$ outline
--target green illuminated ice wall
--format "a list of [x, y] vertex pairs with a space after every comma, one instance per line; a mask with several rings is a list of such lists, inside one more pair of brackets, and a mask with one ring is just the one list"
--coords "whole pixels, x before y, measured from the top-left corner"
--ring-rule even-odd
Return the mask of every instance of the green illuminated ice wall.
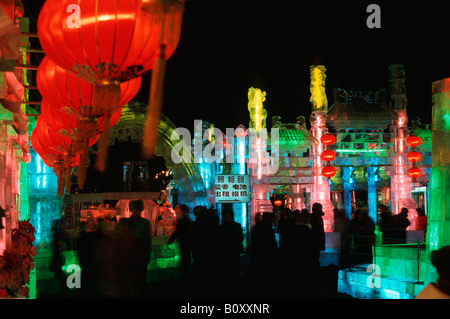
[[450, 77], [442, 80], [434, 82], [432, 86], [433, 112], [432, 161], [432, 169], [430, 177], [430, 194], [428, 216], [427, 246], [430, 251], [440, 248], [444, 246], [450, 245], [450, 195], [450, 162]]

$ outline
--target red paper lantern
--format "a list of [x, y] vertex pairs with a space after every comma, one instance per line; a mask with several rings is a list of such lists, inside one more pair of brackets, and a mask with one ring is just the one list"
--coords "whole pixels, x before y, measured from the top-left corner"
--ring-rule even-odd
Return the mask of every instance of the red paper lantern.
[[420, 152], [414, 151], [410, 151], [412, 152], [407, 153], [407, 159], [409, 162], [416, 163], [420, 161], [422, 157], [422, 154]]
[[[97, 112], [93, 109], [94, 99], [94, 88], [93, 84], [78, 77], [59, 66], [53, 61], [47, 57], [44, 57], [39, 66], [36, 79], [38, 89], [43, 97], [51, 104], [60, 107], [67, 107], [71, 108], [78, 113], [82, 113], [84, 107], [91, 107], [90, 115], [98, 117], [105, 115]], [[139, 91], [141, 84], [141, 76], [122, 83], [120, 85], [119, 108], [132, 100]]]
[[[70, 173], [73, 167], [77, 166], [79, 162], [77, 154], [77, 145], [73, 138], [60, 133], [53, 129], [45, 122], [45, 118], [40, 115], [37, 120], [36, 126], [31, 135], [30, 139], [32, 147], [40, 156], [45, 164], [53, 169], [58, 178], [58, 184], [57, 195], [62, 197], [64, 192], [64, 183], [67, 189], [70, 185]], [[95, 143], [96, 138], [91, 141]]]
[[333, 161], [336, 157], [336, 152], [333, 150], [324, 150], [321, 154], [321, 159], [327, 162]]
[[414, 179], [419, 178], [422, 174], [422, 172], [420, 168], [416, 167], [412, 167], [408, 169], [407, 174], [409, 177]]
[[[152, 4], [146, 5], [146, 0], [115, 0], [113, 4], [110, 0], [47, 0], [42, 7], [38, 19], [38, 33], [41, 45], [47, 56], [63, 68], [78, 74], [93, 83], [98, 81], [115, 79], [121, 81], [141, 74], [151, 69], [157, 56], [159, 46], [164, 45], [164, 58], [168, 59], [174, 52], [179, 41], [181, 30], [181, 22], [184, 9], [184, 1], [153, 1], [155, 9], [150, 12], [144, 8], [149, 8]], [[167, 12], [157, 8], [158, 3], [170, 3]], [[68, 11], [70, 4], [73, 9]]]
[[[38, 21], [38, 32], [41, 44], [46, 54], [59, 65], [94, 84], [94, 109], [98, 112], [111, 113], [117, 109], [118, 101], [119, 82], [139, 75], [153, 68], [149, 103], [144, 130], [143, 147], [143, 156], [150, 157], [154, 155], [157, 137], [157, 130], [162, 102], [163, 81], [165, 72], [165, 62], [173, 53], [179, 41], [184, 4], [184, 0], [160, 0], [156, 1], [146, 0], [115, 0], [113, 4], [108, 0], [47, 0], [41, 10]], [[108, 115], [106, 118], [96, 163], [97, 170], [104, 171], [105, 165], [109, 130]], [[110, 102], [103, 103], [107, 95]], [[75, 12], [68, 10], [70, 4]]]
[[333, 177], [336, 173], [337, 172], [335, 167], [333, 166], [324, 166], [321, 171], [322, 175], [329, 178]]
[[[44, 97], [41, 102], [41, 113], [39, 117], [42, 117], [49, 126], [50, 128], [55, 130], [59, 132], [61, 130], [75, 131], [75, 132], [79, 138], [83, 137], [85, 132], [82, 132], [82, 128], [79, 127], [80, 123], [83, 119], [81, 118], [81, 114], [77, 117], [75, 113], [70, 113], [55, 105], [50, 104]], [[111, 124], [113, 125], [117, 123], [121, 116], [122, 107], [111, 115]], [[95, 135], [89, 136], [92, 138], [101, 133], [103, 126], [103, 121], [104, 117], [97, 118], [97, 129]]]
[[279, 207], [280, 206], [282, 205], [282, 200], [281, 200], [278, 199], [274, 201], [274, 205]]
[[115, 94], [109, 95], [107, 93], [100, 96], [94, 94], [95, 90], [94, 85], [89, 82], [77, 77], [66, 70], [60, 67], [48, 57], [44, 57], [39, 67], [37, 74], [37, 86], [42, 96], [53, 106], [51, 110], [49, 105], [44, 105], [45, 116], [50, 118], [46, 121], [59, 129], [65, 128], [70, 129], [77, 128], [78, 138], [84, 140], [86, 144], [82, 148], [82, 154], [83, 158], [79, 172], [79, 183], [81, 188], [83, 187], [85, 166], [87, 165], [87, 156], [89, 140], [105, 130], [109, 130], [120, 119], [122, 107], [127, 103], [138, 93], [141, 83], [141, 77], [134, 78], [128, 81], [120, 83], [120, 91], [118, 97], [118, 106], [111, 111], [103, 110], [99, 110], [93, 107], [96, 98], [98, 103], [103, 104], [114, 103], [110, 100], [115, 97]]
[[330, 134], [323, 134], [320, 139], [322, 144], [327, 145], [331, 145], [335, 143], [336, 139], [334, 135]]
[[417, 136], [408, 136], [406, 139], [406, 144], [411, 147], [415, 147], [421, 144], [421, 138]]

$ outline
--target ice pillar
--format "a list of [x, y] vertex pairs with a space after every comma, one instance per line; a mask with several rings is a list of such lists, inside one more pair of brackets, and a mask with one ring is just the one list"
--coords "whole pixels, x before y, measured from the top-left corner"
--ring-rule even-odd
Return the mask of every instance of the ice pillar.
[[433, 114], [432, 125], [433, 123], [432, 138], [432, 168], [430, 178], [430, 188], [428, 218], [427, 243], [427, 247], [430, 251], [438, 249], [444, 246], [450, 245], [450, 147], [450, 77], [439, 81], [433, 82], [432, 86]]
[[[389, 66], [390, 76], [390, 86], [391, 106], [393, 110], [397, 115], [397, 119], [393, 123], [392, 128], [394, 135], [394, 170], [391, 177], [391, 209], [393, 214], [398, 214], [403, 207], [413, 210], [417, 207], [411, 195], [411, 180], [406, 173], [410, 165], [406, 159], [407, 150], [406, 141], [408, 134], [408, 130], [407, 126], [408, 122], [406, 107], [407, 101], [406, 97], [405, 72], [403, 65], [399, 64], [394, 64]], [[408, 216], [413, 226], [415, 221], [411, 219], [414, 215], [412, 211]]]
[[251, 174], [250, 181], [252, 190], [251, 209], [251, 222], [253, 222], [255, 213], [272, 212], [272, 205], [269, 199], [269, 193], [271, 189], [269, 185], [264, 184], [262, 177], [264, 169], [264, 161], [267, 154], [267, 139], [262, 138], [261, 132], [266, 130], [266, 123], [267, 111], [264, 109], [263, 104], [266, 93], [257, 88], [251, 87], [248, 92], [248, 108], [250, 115], [249, 129], [254, 129], [254, 138], [249, 138], [249, 169]]
[[351, 194], [353, 182], [352, 184], [352, 177], [351, 177], [355, 168], [356, 167], [342, 167], [343, 171], [343, 177], [344, 199], [344, 204], [346, 216], [351, 219], [352, 211], [352, 203], [351, 198], [352, 194]]
[[368, 211], [369, 217], [373, 220], [376, 225], [377, 222], [377, 194], [376, 173], [379, 167], [375, 167], [369, 166], [367, 169], [368, 194]]
[[334, 216], [333, 211], [333, 206], [330, 197], [330, 186], [328, 178], [321, 175], [321, 170], [323, 166], [322, 161], [320, 156], [324, 149], [324, 145], [320, 141], [321, 137], [326, 132], [326, 124], [328, 105], [325, 89], [326, 68], [321, 65], [316, 66], [314, 65], [310, 67], [310, 76], [311, 80], [310, 87], [311, 96], [310, 100], [312, 109], [312, 113], [310, 118], [311, 126], [311, 133], [319, 142], [317, 145], [312, 145], [311, 152], [313, 159], [313, 182], [311, 190], [311, 205], [315, 203], [320, 203], [325, 214], [323, 217], [324, 223], [324, 229], [328, 232], [332, 230], [332, 224]]

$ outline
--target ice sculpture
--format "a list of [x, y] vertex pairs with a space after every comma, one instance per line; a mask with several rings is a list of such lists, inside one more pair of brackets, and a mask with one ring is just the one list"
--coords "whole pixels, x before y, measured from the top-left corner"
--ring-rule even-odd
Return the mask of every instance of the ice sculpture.
[[325, 88], [326, 68], [321, 65], [316, 66], [310, 66], [310, 78], [311, 80], [310, 85], [310, 89], [311, 95], [310, 100], [312, 107], [312, 113], [321, 112], [327, 112], [328, 107], [328, 103], [327, 98], [325, 92]]
[[[322, 65], [316, 66], [314, 65], [310, 67], [311, 84], [310, 84], [312, 113], [310, 118], [312, 134], [319, 142], [326, 129], [326, 124], [328, 105], [325, 89], [326, 68]], [[316, 145], [312, 145], [311, 154], [314, 160], [313, 173], [313, 184], [311, 190], [311, 204], [316, 203], [320, 203], [325, 214], [323, 217], [324, 221], [324, 229], [328, 232], [332, 230], [333, 212], [333, 205], [330, 199], [330, 185], [328, 179], [321, 175], [322, 161], [320, 156], [324, 149], [324, 146], [321, 142]]]
[[411, 189], [411, 179], [406, 174], [409, 164], [406, 159], [406, 155], [408, 151], [406, 148], [406, 139], [409, 133], [407, 128], [408, 120], [406, 109], [406, 102], [405, 71], [403, 65], [399, 64], [389, 65], [390, 77], [390, 86], [391, 106], [393, 110], [398, 116], [391, 127], [394, 134], [394, 170], [391, 179], [391, 205], [393, 214], [398, 214], [404, 206], [409, 209], [408, 218], [412, 225], [407, 229], [415, 229], [415, 223], [416, 217], [414, 214], [417, 206], [412, 198]]
[[450, 192], [450, 78], [448, 78], [432, 83], [433, 116], [432, 155], [432, 168], [430, 178], [430, 191], [428, 215], [427, 248], [431, 251], [445, 246], [450, 245], [450, 214], [449, 210], [450, 204], [450, 198], [448, 195]]
[[248, 94], [248, 98], [249, 100], [248, 107], [250, 114], [250, 120], [249, 127], [253, 128], [257, 131], [261, 129], [266, 128], [266, 123], [267, 111], [263, 108], [263, 103], [265, 100], [266, 92], [262, 91], [258, 88], [250, 87]]

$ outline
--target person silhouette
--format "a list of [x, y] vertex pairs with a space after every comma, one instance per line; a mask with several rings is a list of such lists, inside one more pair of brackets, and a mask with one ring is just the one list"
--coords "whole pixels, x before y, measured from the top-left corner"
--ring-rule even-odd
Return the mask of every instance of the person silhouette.
[[385, 205], [381, 205], [378, 207], [379, 215], [379, 230], [381, 231], [382, 235], [382, 245], [390, 244], [394, 244], [397, 243], [394, 237], [395, 237], [394, 223], [393, 221], [392, 214], [387, 208]]
[[313, 243], [316, 266], [318, 263], [320, 268], [320, 252], [325, 250], [325, 235], [323, 219], [324, 214], [322, 210], [322, 205], [319, 203], [314, 203], [312, 207], [312, 211], [310, 215], [310, 221], [313, 233]]
[[278, 246], [276, 242], [275, 233], [273, 229], [274, 213], [264, 212], [261, 217], [261, 221], [254, 225], [251, 236], [250, 263], [250, 272], [254, 290], [257, 295], [271, 294], [274, 283], [274, 275], [278, 272], [279, 266], [279, 253]]
[[438, 276], [437, 282], [432, 282], [428, 283], [416, 297], [416, 299], [450, 299], [450, 246], [445, 246], [437, 250], [432, 251], [430, 255], [430, 259], [432, 264], [436, 269]]
[[118, 226], [118, 237], [116, 250], [115, 250], [117, 270], [116, 274], [119, 288], [119, 294], [125, 298], [141, 298], [145, 297], [146, 289], [147, 268], [150, 261], [152, 240], [151, 233], [151, 226], [149, 221], [141, 216], [144, 209], [144, 204], [142, 200], [132, 200], [129, 204], [131, 215], [129, 218], [120, 218]]
[[394, 216], [393, 215], [393, 220], [395, 235], [396, 243], [399, 244], [405, 244], [407, 241], [407, 232], [406, 230], [409, 225], [410, 227], [410, 222], [408, 219], [408, 209], [405, 207], [403, 207], [400, 212], [400, 213]]
[[180, 264], [181, 280], [186, 281], [189, 279], [191, 270], [191, 221], [189, 217], [189, 210], [188, 206], [184, 205], [179, 205], [175, 208], [181, 216], [177, 221], [176, 229], [171, 235], [168, 240], [168, 245], [172, 244], [177, 239], [179, 243], [180, 253]]
[[225, 211], [223, 214], [223, 222], [220, 228], [221, 259], [224, 265], [225, 273], [231, 277], [236, 277], [240, 272], [240, 254], [244, 252], [243, 245], [243, 240], [244, 238], [242, 228], [240, 224], [234, 221], [234, 211]]

